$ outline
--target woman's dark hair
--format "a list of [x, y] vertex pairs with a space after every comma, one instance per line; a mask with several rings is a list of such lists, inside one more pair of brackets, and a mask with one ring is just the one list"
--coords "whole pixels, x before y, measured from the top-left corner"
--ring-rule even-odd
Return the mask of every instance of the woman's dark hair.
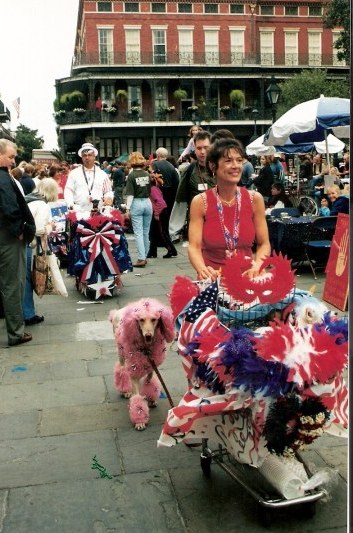
[[216, 140], [220, 140], [226, 138], [236, 139], [233, 133], [230, 130], [226, 129], [218, 129], [211, 135], [211, 139], [210, 140], [211, 144], [215, 142]]
[[279, 182], [274, 182], [272, 185], [272, 187], [274, 187], [279, 191], [280, 191], [281, 194], [285, 194], [285, 188], [283, 184]]
[[244, 147], [238, 139], [228, 137], [217, 140], [211, 145], [208, 151], [206, 161], [206, 166], [210, 172], [209, 164], [213, 163], [216, 170], [218, 167], [219, 159], [224, 156], [228, 154], [230, 150], [235, 149], [244, 159], [245, 153]]

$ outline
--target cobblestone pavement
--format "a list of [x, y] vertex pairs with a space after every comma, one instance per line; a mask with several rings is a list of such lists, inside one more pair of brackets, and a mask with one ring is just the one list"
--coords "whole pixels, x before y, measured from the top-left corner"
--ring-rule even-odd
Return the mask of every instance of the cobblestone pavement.
[[[178, 257], [170, 259], [150, 259], [146, 268], [124, 275], [124, 285], [119, 297], [106, 299], [103, 304], [90, 302], [77, 292], [72, 278], [65, 278], [70, 297], [47, 296], [37, 302], [37, 313], [45, 315], [45, 322], [29, 328], [34, 338], [32, 342], [19, 347], [7, 348], [4, 321], [0, 321], [0, 533], [204, 533], [227, 532], [256, 533], [264, 530], [257, 517], [257, 502], [216, 465], [212, 466], [211, 479], [204, 478], [200, 468], [199, 449], [179, 445], [172, 448], [156, 448], [156, 442], [169, 407], [168, 399], [161, 399], [157, 408], [152, 411], [151, 421], [146, 431], [136, 432], [128, 420], [127, 402], [116, 393], [112, 378], [116, 354], [111, 325], [107, 318], [110, 309], [120, 307], [142, 296], [154, 296], [166, 303], [168, 291], [175, 275], [193, 275], [187, 259], [187, 249], [178, 243]], [[331, 487], [329, 501], [318, 501], [315, 516], [309, 520], [298, 506], [274, 512], [272, 531], [342, 533], [347, 530], [347, 441], [326, 435], [318, 440], [305, 454], [305, 458], [319, 467], [333, 467], [337, 472], [337, 482]], [[173, 345], [165, 362], [160, 369], [174, 402], [178, 402], [185, 389], [185, 377]], [[311, 273], [303, 272], [297, 279], [298, 287], [308, 289], [314, 284]], [[94, 456], [113, 478], [100, 478], [99, 470], [91, 468]], [[316, 282], [318, 295], [322, 295], [323, 281], [323, 276]], [[134, 243], [129, 235], [131, 255], [136, 258]]]

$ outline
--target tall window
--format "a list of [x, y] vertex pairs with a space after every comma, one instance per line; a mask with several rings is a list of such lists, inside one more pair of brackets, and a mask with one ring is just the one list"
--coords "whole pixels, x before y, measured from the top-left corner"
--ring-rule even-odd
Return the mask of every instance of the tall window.
[[101, 93], [102, 101], [108, 105], [109, 107], [115, 100], [115, 96], [114, 85], [102, 85], [101, 89]]
[[230, 28], [230, 32], [231, 54], [231, 64], [241, 65], [243, 63], [244, 55], [244, 35], [245, 29], [241, 28], [235, 28], [237, 29]]
[[179, 3], [178, 6], [178, 12], [181, 13], [192, 13], [192, 4], [190, 3]]
[[285, 31], [285, 65], [298, 65], [298, 32], [289, 31]]
[[113, 64], [114, 60], [113, 45], [113, 28], [98, 28], [99, 46], [99, 60], [100, 64]]
[[179, 64], [193, 64], [193, 28], [186, 28], [178, 27], [179, 51]]
[[272, 31], [260, 30], [260, 40], [261, 62], [262, 65], [274, 65], [274, 32]]
[[128, 108], [131, 109], [131, 107], [140, 107], [141, 109], [141, 91], [139, 86], [129, 86], [128, 89]]
[[126, 64], [141, 64], [140, 49], [140, 26], [136, 27], [124, 27], [125, 31], [125, 38], [126, 46], [125, 44], [126, 52]]
[[166, 64], [166, 31], [163, 29], [153, 29], [153, 64]]
[[313, 66], [321, 66], [321, 32], [313, 31], [308, 31], [308, 65]]
[[101, 1], [97, 2], [97, 11], [100, 12], [111, 12], [112, 10], [112, 2], [110, 1]]
[[166, 86], [164, 82], [157, 82], [156, 85], [154, 95], [154, 103], [155, 109], [157, 112], [161, 109], [166, 108], [168, 104], [167, 99], [167, 90]]
[[336, 42], [340, 35], [340, 32], [336, 31], [335, 33], [333, 30], [332, 35], [332, 49], [333, 53], [332, 64], [335, 66], [345, 65], [346, 64], [345, 61], [341, 60], [338, 60], [337, 55], [338, 50], [334, 46]]
[[205, 28], [205, 61], [207, 65], [214, 64], [219, 64], [219, 37], [218, 39], [219, 29], [217, 28]]

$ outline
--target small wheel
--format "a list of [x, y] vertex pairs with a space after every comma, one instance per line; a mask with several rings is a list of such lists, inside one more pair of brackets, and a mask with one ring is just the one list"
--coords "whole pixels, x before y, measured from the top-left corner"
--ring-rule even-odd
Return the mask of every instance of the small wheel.
[[318, 208], [317, 204], [314, 199], [309, 196], [304, 196], [300, 198], [300, 205], [302, 208], [304, 213], [310, 215], [317, 215], [318, 213]]
[[201, 454], [200, 459], [201, 468], [205, 477], [210, 478], [211, 472], [211, 463], [212, 459], [211, 456]]
[[264, 507], [260, 505], [258, 514], [259, 516], [259, 520], [262, 526], [267, 528], [271, 526], [272, 522], [272, 512], [270, 508]]

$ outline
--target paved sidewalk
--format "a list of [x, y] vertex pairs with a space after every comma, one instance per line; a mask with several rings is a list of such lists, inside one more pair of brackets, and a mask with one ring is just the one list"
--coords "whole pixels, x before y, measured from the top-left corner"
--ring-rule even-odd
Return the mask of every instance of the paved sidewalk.
[[[181, 444], [170, 449], [155, 446], [169, 407], [168, 399], [162, 399], [151, 414], [151, 421], [146, 431], [138, 432], [133, 429], [128, 418], [127, 402], [119, 396], [113, 385], [113, 368], [117, 357], [111, 325], [107, 318], [109, 310], [144, 296], [156, 297], [167, 303], [167, 295], [175, 275], [194, 275], [187, 259], [187, 249], [178, 243], [178, 257], [164, 260], [159, 249], [160, 259], [150, 259], [147, 267], [123, 276], [124, 285], [120, 297], [106, 299], [103, 304], [91, 303], [76, 291], [73, 278], [65, 278], [70, 297], [47, 296], [37, 302], [37, 313], [46, 315], [44, 323], [28, 328], [33, 334], [33, 342], [17, 347], [7, 349], [4, 322], [0, 320], [0, 533], [214, 533], [218, 532], [257, 533], [264, 530], [258, 521], [256, 502], [215, 464], [212, 468], [211, 479], [206, 479], [200, 470], [199, 448], [189, 448]], [[337, 483], [331, 487], [329, 502], [318, 501], [316, 516], [308, 520], [298, 507], [286, 509], [275, 514], [271, 531], [338, 533], [347, 532], [347, 442], [343, 439], [326, 436], [318, 440], [304, 456], [318, 467], [330, 466], [337, 470]], [[185, 390], [185, 377], [173, 345], [165, 362], [160, 369], [174, 402], [178, 402]], [[314, 283], [311, 273], [302, 273], [297, 279], [299, 288], [309, 289]], [[98, 470], [91, 469], [93, 456], [113, 478], [100, 478]], [[322, 277], [316, 283], [316, 295], [321, 296], [324, 282]], [[134, 243], [128, 235], [132, 260], [136, 258]]]

